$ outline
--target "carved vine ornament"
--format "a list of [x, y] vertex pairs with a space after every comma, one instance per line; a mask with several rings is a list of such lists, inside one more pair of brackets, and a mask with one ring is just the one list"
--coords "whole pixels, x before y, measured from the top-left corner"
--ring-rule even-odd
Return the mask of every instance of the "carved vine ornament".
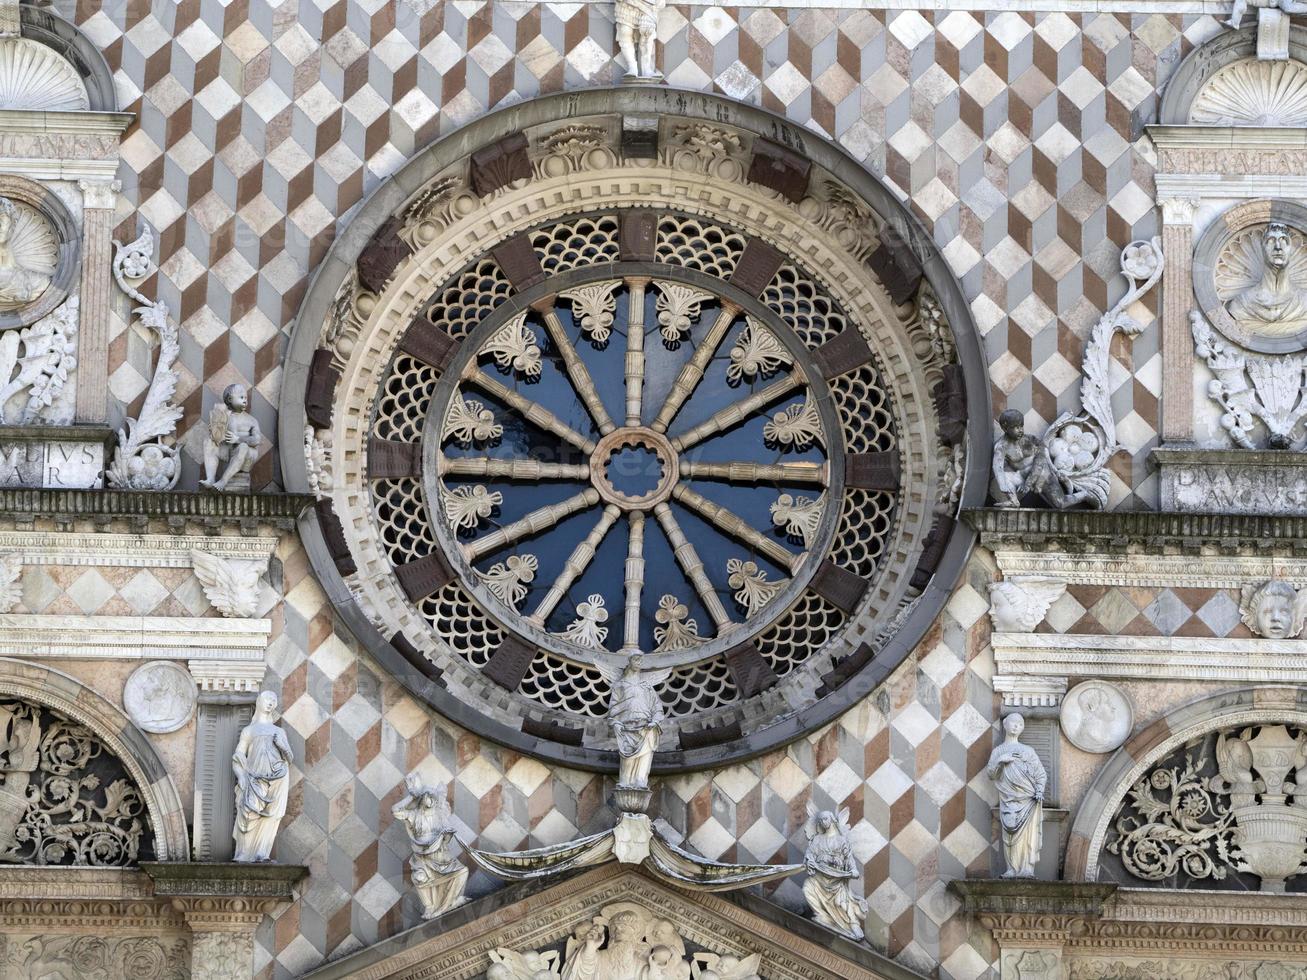
[[1095, 510], [1106, 507], [1111, 481], [1106, 465], [1120, 448], [1117, 439], [1109, 385], [1109, 347], [1116, 333], [1134, 337], [1144, 328], [1125, 311], [1154, 287], [1161, 278], [1164, 265], [1160, 239], [1133, 242], [1121, 251], [1120, 267], [1129, 284], [1126, 294], [1096, 323], [1083, 355], [1082, 407], [1079, 413], [1064, 413], [1038, 438], [1024, 432], [1024, 418], [1017, 410], [1007, 409], [999, 418], [1000, 435], [994, 446], [993, 467], [997, 507], [1017, 507], [1032, 496], [1057, 509], [1067, 509], [1084, 504]]
[[1307, 870], [1307, 730], [1287, 725], [1261, 725], [1215, 732], [1192, 741], [1138, 779], [1114, 817], [1106, 851], [1120, 858], [1120, 867], [1128, 877], [1177, 886], [1225, 881], [1235, 874], [1257, 875], [1262, 892], [1284, 892], [1287, 880]]
[[144, 800], [121, 764], [88, 729], [47, 709], [23, 702], [6, 702], [0, 706], [0, 862], [45, 865], [129, 866], [152, 855], [152, 839], [148, 832]]
[[134, 311], [141, 325], [156, 335], [159, 343], [158, 360], [138, 419], [128, 419], [118, 434], [118, 444], [106, 473], [109, 486], [122, 489], [159, 491], [174, 489], [180, 478], [180, 461], [177, 447], [170, 442], [183, 411], [171, 401], [179, 378], [173, 367], [180, 353], [177, 328], [169, 319], [167, 304], [147, 298], [134, 286], [157, 271], [153, 256], [155, 244], [152, 232], [147, 227], [136, 240], [125, 246], [115, 242], [113, 273], [119, 288], [138, 304]]

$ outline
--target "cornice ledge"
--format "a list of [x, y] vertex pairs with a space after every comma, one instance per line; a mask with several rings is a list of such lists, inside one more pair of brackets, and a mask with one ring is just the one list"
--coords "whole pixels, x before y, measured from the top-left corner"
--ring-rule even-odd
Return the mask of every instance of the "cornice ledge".
[[963, 511], [963, 520], [980, 535], [981, 544], [992, 550], [1063, 551], [1070, 553], [1126, 554], [1134, 552], [1198, 552], [1207, 546], [1223, 552], [1275, 549], [1298, 552], [1307, 551], [1307, 516], [1291, 515], [1208, 514], [1153, 511], [1064, 511], [1027, 508], [1017, 509], [984, 508]]
[[139, 868], [152, 878], [155, 895], [182, 898], [213, 898], [224, 897], [291, 900], [294, 896], [294, 886], [309, 874], [307, 866], [265, 863], [157, 862], [142, 862]]
[[37, 518], [52, 519], [57, 523], [69, 524], [89, 519], [100, 525], [119, 519], [142, 525], [153, 519], [165, 520], [170, 531], [181, 533], [190, 525], [199, 525], [207, 531], [227, 525], [236, 525], [249, 532], [261, 526], [288, 529], [294, 526], [300, 514], [314, 503], [312, 495], [281, 493], [240, 494], [83, 489], [40, 489], [0, 488], [0, 528], [14, 524], [29, 524]]
[[1159, 149], [1227, 148], [1233, 150], [1266, 149], [1307, 149], [1307, 132], [1300, 128], [1276, 127], [1182, 125], [1167, 124], [1151, 124], [1144, 128]]
[[964, 912], [975, 915], [1027, 915], [1093, 917], [1101, 916], [1107, 901], [1117, 890], [1117, 884], [1067, 881], [1042, 881], [1030, 879], [956, 879], [948, 883], [948, 889], [962, 900]]

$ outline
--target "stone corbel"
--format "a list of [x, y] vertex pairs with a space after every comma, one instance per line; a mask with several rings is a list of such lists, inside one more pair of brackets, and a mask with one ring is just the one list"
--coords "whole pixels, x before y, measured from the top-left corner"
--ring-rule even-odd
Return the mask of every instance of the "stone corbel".
[[1035, 881], [1026, 879], [952, 880], [948, 888], [962, 900], [963, 911], [991, 933], [999, 947], [1001, 980], [1060, 980], [1064, 976], [1063, 955], [1066, 943], [1085, 921], [1101, 917], [1106, 903], [1116, 891], [1116, 884]]
[[153, 879], [155, 896], [170, 899], [172, 905], [184, 918], [192, 933], [192, 961], [190, 975], [194, 980], [246, 980], [252, 973], [254, 934], [265, 915], [272, 915], [294, 899], [294, 886], [308, 874], [307, 867], [269, 864], [261, 865], [218, 863], [171, 863], [145, 862], [140, 867]]
[[78, 181], [83, 194], [81, 283], [80, 288], [80, 319], [78, 339], [78, 381], [75, 405], [75, 422], [81, 424], [105, 424], [108, 417], [108, 343], [112, 288], [112, 264], [111, 243], [117, 199], [122, 184], [117, 180], [83, 180]]

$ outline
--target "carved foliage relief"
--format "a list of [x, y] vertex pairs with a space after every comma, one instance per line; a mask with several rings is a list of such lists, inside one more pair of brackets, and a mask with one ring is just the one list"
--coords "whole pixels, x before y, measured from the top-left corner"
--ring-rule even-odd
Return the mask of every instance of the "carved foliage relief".
[[1192, 740], [1149, 769], [1130, 788], [1109, 829], [1099, 877], [1137, 886], [1141, 881], [1167, 887], [1195, 887], [1276, 892], [1305, 890], [1307, 884], [1296, 877], [1307, 868], [1307, 730], [1296, 726], [1265, 724], [1215, 731]]
[[51, 710], [24, 702], [0, 702], [0, 862], [42, 865], [130, 866], [153, 857], [154, 850], [144, 800], [124, 766], [89, 729]]
[[185, 980], [190, 974], [187, 967], [188, 959], [185, 941], [143, 937], [103, 938], [92, 936], [68, 936], [48, 935], [28, 937], [0, 936], [0, 966], [5, 977], [17, 978], [112, 977], [129, 977], [135, 980]]

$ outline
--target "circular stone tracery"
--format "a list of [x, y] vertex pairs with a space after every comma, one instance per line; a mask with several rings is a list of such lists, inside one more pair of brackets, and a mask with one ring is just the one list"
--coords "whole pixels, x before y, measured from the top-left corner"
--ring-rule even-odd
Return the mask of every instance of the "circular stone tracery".
[[678, 464], [675, 452], [666, 436], [649, 428], [636, 426], [617, 429], [605, 436], [597, 445], [590, 462], [591, 480], [602, 499], [625, 510], [646, 510], [668, 499], [676, 483]]
[[[559, 279], [534, 286], [521, 295], [527, 310], [510, 306], [488, 317], [467, 337], [432, 394], [424, 427], [424, 483], [428, 501], [439, 501], [436, 538], [473, 597], [528, 643], [580, 664], [611, 671], [636, 650], [646, 654], [650, 668], [703, 666], [761, 633], [804, 589], [832, 545], [843, 487], [843, 439], [827, 388], [801, 339], [767, 306], [672, 268], [630, 264], [589, 269], [581, 262]], [[644, 471], [614, 477], [614, 466], [639, 459]], [[475, 417], [495, 436], [478, 440], [468, 424]], [[721, 704], [705, 694], [696, 708]]]
[[[665, 772], [713, 764], [774, 748], [836, 717], [909, 652], [936, 615], [966, 556], [970, 535], [953, 517], [984, 494], [984, 460], [964, 450], [989, 438], [982, 356], [961, 295], [930, 243], [887, 191], [837, 150], [763, 112], [710, 96], [626, 89], [550, 96], [483, 119], [425, 151], [363, 206], [355, 221], [365, 234], [342, 236], [307, 295], [291, 345], [281, 419], [282, 461], [289, 489], [318, 488], [316, 522], [305, 537], [314, 566], [353, 632], [401, 683], [454, 721], [541, 759], [588, 768], [614, 765], [606, 714], [612, 669], [642, 650], [667, 714], [656, 767]], [[664, 412], [677, 381], [702, 347], [704, 373]], [[600, 443], [619, 430], [663, 435], [666, 447], [645, 438], [601, 453]], [[775, 138], [812, 168], [782, 181]], [[645, 367], [639, 385], [631, 385], [629, 340], [640, 336]], [[656, 129], [627, 143], [627, 119], [655, 122]]]

